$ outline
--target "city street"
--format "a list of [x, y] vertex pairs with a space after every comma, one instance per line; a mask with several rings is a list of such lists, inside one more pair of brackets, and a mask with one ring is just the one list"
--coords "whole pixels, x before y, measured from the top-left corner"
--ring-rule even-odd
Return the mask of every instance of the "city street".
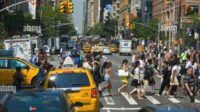
[[[153, 96], [145, 96], [147, 97], [143, 100], [141, 100], [137, 99], [136, 94], [131, 95], [131, 97], [128, 96], [127, 93], [122, 93], [124, 92], [119, 93], [117, 92], [117, 88], [121, 86], [122, 83], [120, 81], [118, 76], [117, 75], [117, 70], [121, 63], [123, 59], [128, 59], [130, 63], [131, 61], [131, 56], [120, 56], [117, 54], [113, 54], [112, 56], [108, 55], [107, 56], [109, 60], [113, 63], [113, 71], [114, 79], [112, 82], [113, 87], [112, 91], [113, 95], [112, 97], [107, 97], [106, 94], [108, 94], [107, 91], [105, 91], [103, 97], [101, 97], [101, 112], [112, 112], [112, 111], [116, 112], [121, 111], [132, 112], [137, 110], [141, 107], [151, 105], [165, 106], [178, 107], [185, 107], [185, 105], [189, 105], [190, 103], [189, 97], [187, 96], [183, 98], [167, 98], [163, 96], [151, 95]], [[160, 88], [160, 82], [159, 78], [155, 77], [156, 83], [156, 93], [158, 93], [158, 89]], [[199, 104], [200, 104], [200, 98], [196, 98], [196, 103]], [[132, 88], [130, 84], [128, 89], [131, 90]], [[131, 80], [130, 78], [130, 80], [129, 83]]]
[[[131, 65], [131, 56], [121, 56], [117, 53], [113, 53], [112, 55], [104, 55], [109, 59], [107, 60], [112, 62], [113, 75], [112, 86], [113, 86], [112, 91], [112, 97], [108, 96], [108, 94], [107, 90], [104, 91], [102, 96], [100, 99], [100, 108], [101, 112], [119, 112], [123, 111], [128, 112], [135, 112], [139, 109], [144, 106], [153, 106], [151, 105], [157, 106], [155, 105], [168, 108], [177, 107], [191, 107], [189, 108], [195, 107], [196, 104], [200, 104], [200, 97], [196, 98], [196, 102], [195, 105], [191, 106], [192, 104], [189, 102], [190, 100], [188, 96], [184, 96], [183, 98], [178, 97], [172, 98], [168, 98], [164, 96], [160, 96], [154, 95], [146, 96], [146, 98], [142, 100], [137, 99], [137, 97], [136, 93], [131, 95], [130, 98], [127, 93], [123, 92], [118, 93], [117, 90], [122, 84], [117, 73], [118, 68], [123, 60], [124, 59], [128, 59], [130, 67]], [[160, 79], [156, 76], [155, 75], [156, 85], [156, 91], [155, 91], [157, 94], [161, 84], [160, 82]], [[57, 55], [53, 55], [52, 58], [52, 64], [55, 65], [59, 63], [60, 59], [57, 58]], [[132, 78], [130, 78], [128, 90], [131, 91], [133, 87], [130, 84]], [[100, 86], [101, 89], [101, 87], [104, 83], [103, 82]]]

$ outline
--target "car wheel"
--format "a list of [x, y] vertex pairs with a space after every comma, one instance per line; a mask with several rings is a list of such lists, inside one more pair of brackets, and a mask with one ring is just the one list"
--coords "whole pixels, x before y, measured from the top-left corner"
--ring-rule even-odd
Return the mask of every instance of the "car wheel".
[[38, 79], [36, 78], [38, 77], [34, 77], [32, 80], [31, 85], [33, 85], [35, 87], [39, 87], [40, 83]]

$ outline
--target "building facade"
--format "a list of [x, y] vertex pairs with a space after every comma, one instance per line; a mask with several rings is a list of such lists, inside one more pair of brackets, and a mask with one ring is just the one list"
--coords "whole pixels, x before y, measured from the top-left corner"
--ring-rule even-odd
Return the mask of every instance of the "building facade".
[[189, 15], [193, 14], [194, 13], [198, 13], [200, 16], [200, 0], [163, 0], [153, 0], [153, 17], [157, 18], [159, 20], [160, 24], [161, 31], [162, 31], [164, 36], [169, 38], [169, 47], [171, 47], [172, 41], [175, 40], [176, 37], [180, 38], [181, 36], [177, 34], [179, 28], [181, 29], [184, 23], [185, 24], [190, 24], [191, 22], [190, 18], [189, 20]]

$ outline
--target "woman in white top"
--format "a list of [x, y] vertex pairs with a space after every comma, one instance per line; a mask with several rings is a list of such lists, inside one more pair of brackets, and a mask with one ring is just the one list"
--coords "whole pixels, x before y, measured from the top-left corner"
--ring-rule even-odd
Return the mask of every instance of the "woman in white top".
[[129, 91], [129, 95], [130, 95], [135, 92], [137, 91], [138, 100], [139, 99], [143, 99], [145, 98], [141, 97], [141, 92], [143, 92], [143, 91], [140, 86], [141, 86], [141, 79], [142, 81], [141, 77], [142, 79], [140, 72], [140, 63], [141, 62], [137, 61], [135, 63], [135, 68], [133, 78], [134, 78], [131, 83], [132, 86], [134, 86], [134, 88], [130, 93]]
[[111, 82], [112, 74], [112, 63], [110, 62], [108, 62], [105, 69], [104, 78], [105, 84], [103, 88], [102, 88], [100, 92], [102, 93], [102, 91], [105, 91], [103, 90], [108, 89], [109, 95], [110, 96], [112, 96], [111, 91], [112, 86]]

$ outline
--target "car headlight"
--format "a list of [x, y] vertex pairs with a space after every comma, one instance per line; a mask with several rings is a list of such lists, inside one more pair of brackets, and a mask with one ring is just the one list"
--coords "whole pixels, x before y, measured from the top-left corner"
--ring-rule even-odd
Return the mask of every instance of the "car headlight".
[[54, 81], [56, 78], [56, 76], [51, 76], [50, 79], [52, 81]]

